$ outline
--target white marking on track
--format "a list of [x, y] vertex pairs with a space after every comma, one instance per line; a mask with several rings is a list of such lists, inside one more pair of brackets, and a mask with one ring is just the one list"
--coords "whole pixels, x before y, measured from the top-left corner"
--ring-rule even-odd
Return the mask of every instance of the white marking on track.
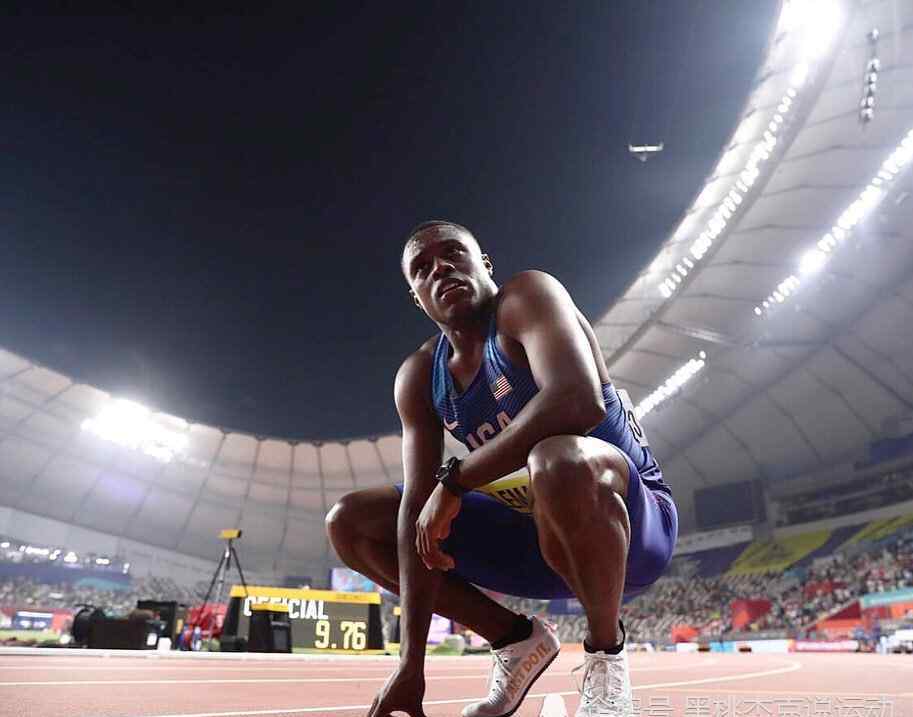
[[[147, 685], [168, 685], [173, 686], [211, 684], [229, 685], [234, 684], [329, 684], [376, 681], [384, 683], [390, 674], [386, 675], [355, 678], [348, 677], [344, 678], [321, 677], [283, 678], [218, 679], [220, 678], [177, 680], [170, 679], [134, 680], [76, 680], [0, 682], [0, 688], [37, 686], [44, 687], [52, 686]], [[426, 681], [437, 680], [483, 680], [487, 676], [479, 673], [470, 675], [442, 676], [426, 677]]]
[[[389, 669], [378, 675], [362, 675], [355, 677], [332, 677], [242, 678], [156, 679], [84, 680], [46, 680], [0, 681], [0, 687], [51, 686], [112, 685], [155, 685], [232, 684], [307, 683], [341, 683], [375, 681], [384, 682], [389, 676]], [[660, 667], [629, 668], [631, 672], [656, 671], [677, 672], [704, 668], [716, 664], [717, 660], [709, 660], [701, 664]], [[426, 681], [435, 680], [452, 680], [475, 679], [482, 681], [487, 678], [488, 674], [475, 672], [471, 674], [462, 674], [434, 675], [426, 676]], [[571, 671], [544, 673], [550, 677], [571, 676]], [[181, 671], [190, 669], [186, 667], [158, 668]], [[109, 668], [81, 668], [107, 672]], [[144, 670], [144, 668], [130, 668], [120, 667], [121, 670]], [[235, 670], [249, 671], [246, 668], [231, 668]], [[80, 668], [57, 668], [63, 670]]]
[[870, 692], [851, 692], [812, 690], [800, 690], [789, 688], [775, 688], [770, 690], [760, 689], [744, 690], [727, 688], [724, 690], [704, 689], [667, 688], [669, 692], [685, 694], [689, 693], [704, 694], [729, 694], [760, 695], [764, 694], [779, 695], [803, 695], [827, 697], [831, 696], [840, 697], [881, 697], [885, 696], [898, 697], [908, 696], [903, 693], [892, 693], [881, 690]]
[[[326, 671], [351, 673], [354, 667], [322, 666], [310, 666], [306, 665], [290, 666], [277, 665], [273, 666], [252, 665], [232, 666], [217, 665], [197, 666], [191, 666], [176, 664], [172, 665], [104, 666], [54, 666], [44, 667], [21, 665], [14, 666], [0, 666], [3, 671], [24, 671], [38, 673], [53, 671], [66, 672], [70, 671], [125, 672], [173, 671], [182, 673], [187, 671], [234, 672], [285, 672], [294, 671], [311, 673]], [[390, 666], [362, 667], [358, 673], [369, 671], [380, 672], [386, 675], [390, 674]], [[480, 666], [471, 666], [467, 665], [462, 667], [447, 668], [462, 672], [470, 670], [478, 670]]]

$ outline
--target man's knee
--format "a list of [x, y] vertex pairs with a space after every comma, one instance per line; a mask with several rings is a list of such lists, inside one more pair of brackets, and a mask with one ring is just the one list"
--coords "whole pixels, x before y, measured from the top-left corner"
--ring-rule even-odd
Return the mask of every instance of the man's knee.
[[351, 534], [352, 529], [357, 526], [358, 498], [357, 493], [348, 493], [341, 498], [330, 508], [325, 517], [325, 528], [329, 539], [335, 548], [338, 542], [345, 540], [346, 536]]
[[534, 513], [547, 513], [557, 520], [580, 518], [586, 511], [596, 511], [609, 518], [613, 517], [619, 505], [624, 509], [624, 497], [627, 493], [628, 468], [623, 455], [616, 449], [595, 439], [569, 435], [548, 437], [533, 447], [528, 459], [528, 464]]
[[565, 503], [570, 500], [579, 500], [594, 496], [599, 472], [585, 453], [579, 436], [551, 436], [536, 444], [529, 455], [527, 464], [534, 501], [557, 502]]
[[399, 502], [399, 493], [391, 487], [360, 490], [346, 494], [335, 503], [326, 514], [325, 525], [328, 537], [337, 551], [359, 537], [365, 537], [373, 540], [396, 541], [396, 520]]

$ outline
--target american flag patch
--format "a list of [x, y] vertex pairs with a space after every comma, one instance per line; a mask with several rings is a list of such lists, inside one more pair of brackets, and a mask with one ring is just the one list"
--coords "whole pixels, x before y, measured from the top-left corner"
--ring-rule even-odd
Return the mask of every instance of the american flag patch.
[[508, 394], [513, 390], [511, 386], [503, 374], [497, 378], [495, 382], [491, 384], [491, 388], [493, 395], [496, 400], [499, 400]]

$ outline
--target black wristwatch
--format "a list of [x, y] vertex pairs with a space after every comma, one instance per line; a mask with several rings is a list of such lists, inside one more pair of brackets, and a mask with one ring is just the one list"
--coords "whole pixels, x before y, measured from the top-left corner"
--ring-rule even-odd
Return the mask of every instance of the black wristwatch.
[[460, 474], [460, 467], [461, 461], [456, 457], [452, 457], [438, 469], [435, 475], [435, 479], [445, 487], [450, 492], [457, 497], [461, 497], [470, 491], [470, 489], [465, 488], [458, 483], [458, 479]]

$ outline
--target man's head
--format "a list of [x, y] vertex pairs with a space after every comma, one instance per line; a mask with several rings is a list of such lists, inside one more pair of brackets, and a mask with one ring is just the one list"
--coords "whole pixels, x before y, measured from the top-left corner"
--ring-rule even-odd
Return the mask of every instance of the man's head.
[[422, 223], [410, 232], [404, 247], [401, 266], [415, 301], [433, 321], [447, 325], [464, 321], [480, 310], [498, 290], [492, 278], [492, 265], [487, 255], [483, 254], [477, 241], [468, 229], [456, 223], [436, 220]]

